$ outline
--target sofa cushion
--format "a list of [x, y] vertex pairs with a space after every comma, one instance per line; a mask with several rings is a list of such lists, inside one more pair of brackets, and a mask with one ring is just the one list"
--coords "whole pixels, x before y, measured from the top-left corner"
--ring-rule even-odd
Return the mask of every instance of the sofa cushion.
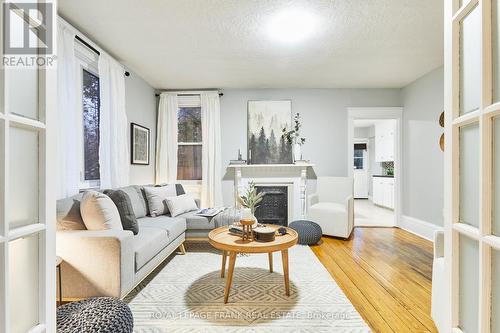
[[169, 212], [166, 200], [169, 197], [174, 197], [177, 195], [175, 185], [166, 185], [168, 186], [154, 187], [144, 187], [144, 191], [146, 195], [147, 199], [147, 203], [149, 208], [149, 215], [153, 217], [168, 214]]
[[129, 195], [123, 190], [118, 190], [112, 191], [106, 193], [115, 204], [118, 210], [120, 217], [123, 229], [132, 231], [134, 235], [138, 235], [139, 229], [138, 224]]
[[145, 227], [141, 225], [139, 232], [134, 238], [135, 270], [137, 271], [141, 268], [148, 262], [152, 259], [164, 248], [170, 243], [166, 231], [160, 228]]
[[147, 204], [144, 197], [140, 186], [132, 185], [131, 186], [121, 187], [116, 190], [121, 190], [125, 192], [129, 196], [133, 209], [136, 218], [140, 218], [147, 215]]
[[184, 194], [176, 196], [166, 198], [166, 202], [171, 216], [175, 217], [181, 214], [197, 210], [198, 207], [194, 199], [191, 195], [187, 194]]
[[90, 190], [85, 192], [84, 192], [80, 206], [80, 212], [85, 225], [88, 230], [123, 230], [121, 223], [120, 216], [117, 208], [113, 201], [106, 195], [96, 191]]
[[192, 230], [209, 230], [213, 229], [215, 224], [210, 220], [212, 219], [202, 216], [196, 215], [196, 211], [192, 211], [194, 212], [190, 212], [177, 216], [180, 218], [184, 218], [186, 219], [186, 223], [187, 229]]
[[159, 228], [167, 232], [168, 237], [171, 242], [186, 231], [186, 219], [181, 217], [159, 216], [157, 217], [145, 217], [138, 220], [139, 228], [141, 231], [143, 227], [155, 228]]
[[66, 198], [58, 200], [56, 204], [57, 218], [57, 230], [86, 230], [80, 211], [80, 204], [83, 194], [78, 194], [71, 197]]

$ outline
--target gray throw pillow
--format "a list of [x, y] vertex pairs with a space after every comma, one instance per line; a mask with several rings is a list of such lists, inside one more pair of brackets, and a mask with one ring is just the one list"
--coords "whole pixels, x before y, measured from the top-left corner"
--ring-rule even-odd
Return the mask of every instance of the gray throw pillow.
[[137, 220], [134, 212], [133, 207], [131, 200], [129, 196], [125, 191], [121, 190], [116, 190], [114, 191], [107, 191], [105, 192], [111, 199], [115, 204], [118, 210], [123, 228], [124, 230], [128, 230], [132, 231], [135, 236], [139, 233], [139, 228]]
[[147, 211], [146, 202], [139, 186], [131, 185], [124, 187], [118, 188], [115, 190], [121, 190], [125, 192], [129, 196], [132, 206], [136, 218], [141, 218], [147, 215]]
[[194, 199], [190, 195], [186, 194], [182, 194], [182, 195], [170, 197], [166, 199], [167, 205], [169, 209], [171, 216], [174, 217], [187, 212], [193, 211], [199, 209]]
[[182, 184], [175, 184], [176, 188], [176, 192], [178, 196], [181, 195], [186, 194]]
[[155, 217], [161, 215], [169, 214], [169, 210], [166, 201], [167, 198], [172, 197], [177, 195], [176, 191], [176, 187], [173, 185], [166, 185], [168, 186], [155, 187], [151, 187], [147, 186], [143, 188], [147, 198], [147, 202], [149, 209], [150, 216]]

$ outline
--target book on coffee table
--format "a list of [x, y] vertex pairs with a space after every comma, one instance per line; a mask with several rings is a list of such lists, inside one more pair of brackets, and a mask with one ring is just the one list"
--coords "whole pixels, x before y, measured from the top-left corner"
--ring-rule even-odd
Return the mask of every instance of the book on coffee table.
[[196, 215], [207, 217], [213, 217], [215, 216], [226, 209], [226, 207], [220, 207], [218, 208], [207, 208], [201, 209], [198, 211], [197, 211]]

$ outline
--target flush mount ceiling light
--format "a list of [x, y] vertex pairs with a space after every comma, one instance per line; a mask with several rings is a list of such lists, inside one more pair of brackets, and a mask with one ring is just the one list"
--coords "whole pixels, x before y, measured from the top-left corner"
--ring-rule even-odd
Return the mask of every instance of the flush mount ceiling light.
[[268, 33], [273, 39], [287, 43], [294, 43], [303, 40], [312, 34], [316, 26], [316, 20], [313, 15], [303, 10], [294, 9], [281, 12], [272, 17], [268, 26]]

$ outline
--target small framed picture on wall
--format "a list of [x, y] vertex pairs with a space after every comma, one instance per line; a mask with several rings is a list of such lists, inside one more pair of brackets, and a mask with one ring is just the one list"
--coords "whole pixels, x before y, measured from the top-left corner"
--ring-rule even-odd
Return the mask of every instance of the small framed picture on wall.
[[150, 161], [150, 129], [135, 123], [131, 123], [131, 164], [145, 165], [149, 165]]

